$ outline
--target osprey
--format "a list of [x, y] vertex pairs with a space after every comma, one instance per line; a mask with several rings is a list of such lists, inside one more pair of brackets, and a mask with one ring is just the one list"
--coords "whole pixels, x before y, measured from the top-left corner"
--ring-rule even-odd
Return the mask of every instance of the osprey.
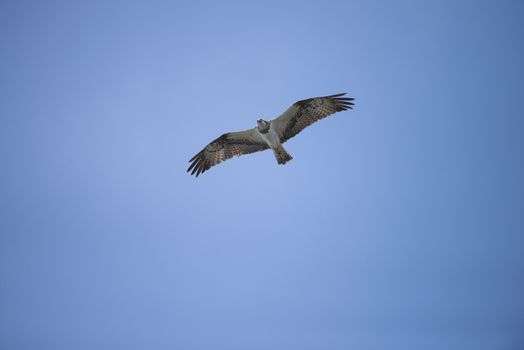
[[354, 98], [344, 97], [345, 93], [333, 95], [313, 98], [297, 101], [280, 116], [272, 120], [267, 121], [262, 119], [257, 119], [257, 127], [243, 131], [225, 133], [210, 143], [190, 160], [190, 165], [187, 172], [192, 170], [191, 175], [196, 173], [196, 177], [223, 161], [233, 157], [269, 149], [273, 151], [278, 164], [284, 164], [293, 158], [284, 148], [282, 144], [299, 133], [304, 129], [317, 121], [337, 112], [352, 109]]

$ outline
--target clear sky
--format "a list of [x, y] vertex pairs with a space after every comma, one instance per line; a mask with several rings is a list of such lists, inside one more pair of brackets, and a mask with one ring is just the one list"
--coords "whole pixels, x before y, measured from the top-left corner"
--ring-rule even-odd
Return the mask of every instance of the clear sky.
[[[195, 349], [253, 350], [272, 349], [426, 349], [522, 349], [524, 345], [524, 116], [524, 3], [520, 1], [302, 1], [298, 2], [105, 1], [1, 1], [0, 14], [0, 349]], [[296, 100], [342, 92], [356, 98], [356, 109], [335, 115], [310, 127], [285, 145], [295, 159], [279, 167], [270, 151], [229, 160], [195, 179], [186, 173], [189, 158], [222, 133], [254, 127], [257, 118], [275, 118]]]

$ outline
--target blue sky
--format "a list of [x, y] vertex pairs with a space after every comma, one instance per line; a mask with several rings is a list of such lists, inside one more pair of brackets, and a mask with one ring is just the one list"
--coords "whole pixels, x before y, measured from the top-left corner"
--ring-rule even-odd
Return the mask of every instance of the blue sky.
[[[102, 2], [4, 1], [0, 4], [0, 216], [0, 348], [16, 349], [521, 349], [524, 344], [524, 125], [521, 94], [524, 90], [524, 5], [518, 1], [223, 2], [127, 1]], [[356, 108], [317, 123], [286, 144], [294, 159], [285, 166], [278, 166], [270, 151], [229, 160], [196, 179], [186, 174], [187, 160], [221, 133], [254, 127], [257, 118], [273, 119], [298, 99], [341, 92], [356, 98]]]

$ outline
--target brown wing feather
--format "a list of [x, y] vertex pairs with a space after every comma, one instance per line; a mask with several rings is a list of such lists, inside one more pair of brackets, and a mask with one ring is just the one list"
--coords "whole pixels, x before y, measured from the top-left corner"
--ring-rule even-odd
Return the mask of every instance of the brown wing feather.
[[235, 132], [225, 133], [207, 145], [203, 150], [198, 153], [189, 161], [191, 164], [186, 172], [188, 172], [192, 170], [191, 175], [196, 173], [196, 177], [208, 170], [212, 167], [234, 156], [238, 156], [264, 150], [268, 148], [268, 147], [261, 137], [257, 135], [255, 129], [252, 129], [241, 132]]
[[302, 100], [295, 103], [285, 112], [275, 120], [282, 143], [300, 133], [304, 129], [317, 121], [322, 119], [337, 112], [352, 109], [354, 98], [344, 97], [345, 93]]

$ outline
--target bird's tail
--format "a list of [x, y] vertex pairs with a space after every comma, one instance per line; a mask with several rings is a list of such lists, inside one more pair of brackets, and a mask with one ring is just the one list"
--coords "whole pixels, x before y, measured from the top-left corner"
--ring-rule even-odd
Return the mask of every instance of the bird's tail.
[[293, 159], [293, 157], [285, 150], [283, 146], [279, 146], [278, 148], [273, 149], [277, 162], [282, 165]]

